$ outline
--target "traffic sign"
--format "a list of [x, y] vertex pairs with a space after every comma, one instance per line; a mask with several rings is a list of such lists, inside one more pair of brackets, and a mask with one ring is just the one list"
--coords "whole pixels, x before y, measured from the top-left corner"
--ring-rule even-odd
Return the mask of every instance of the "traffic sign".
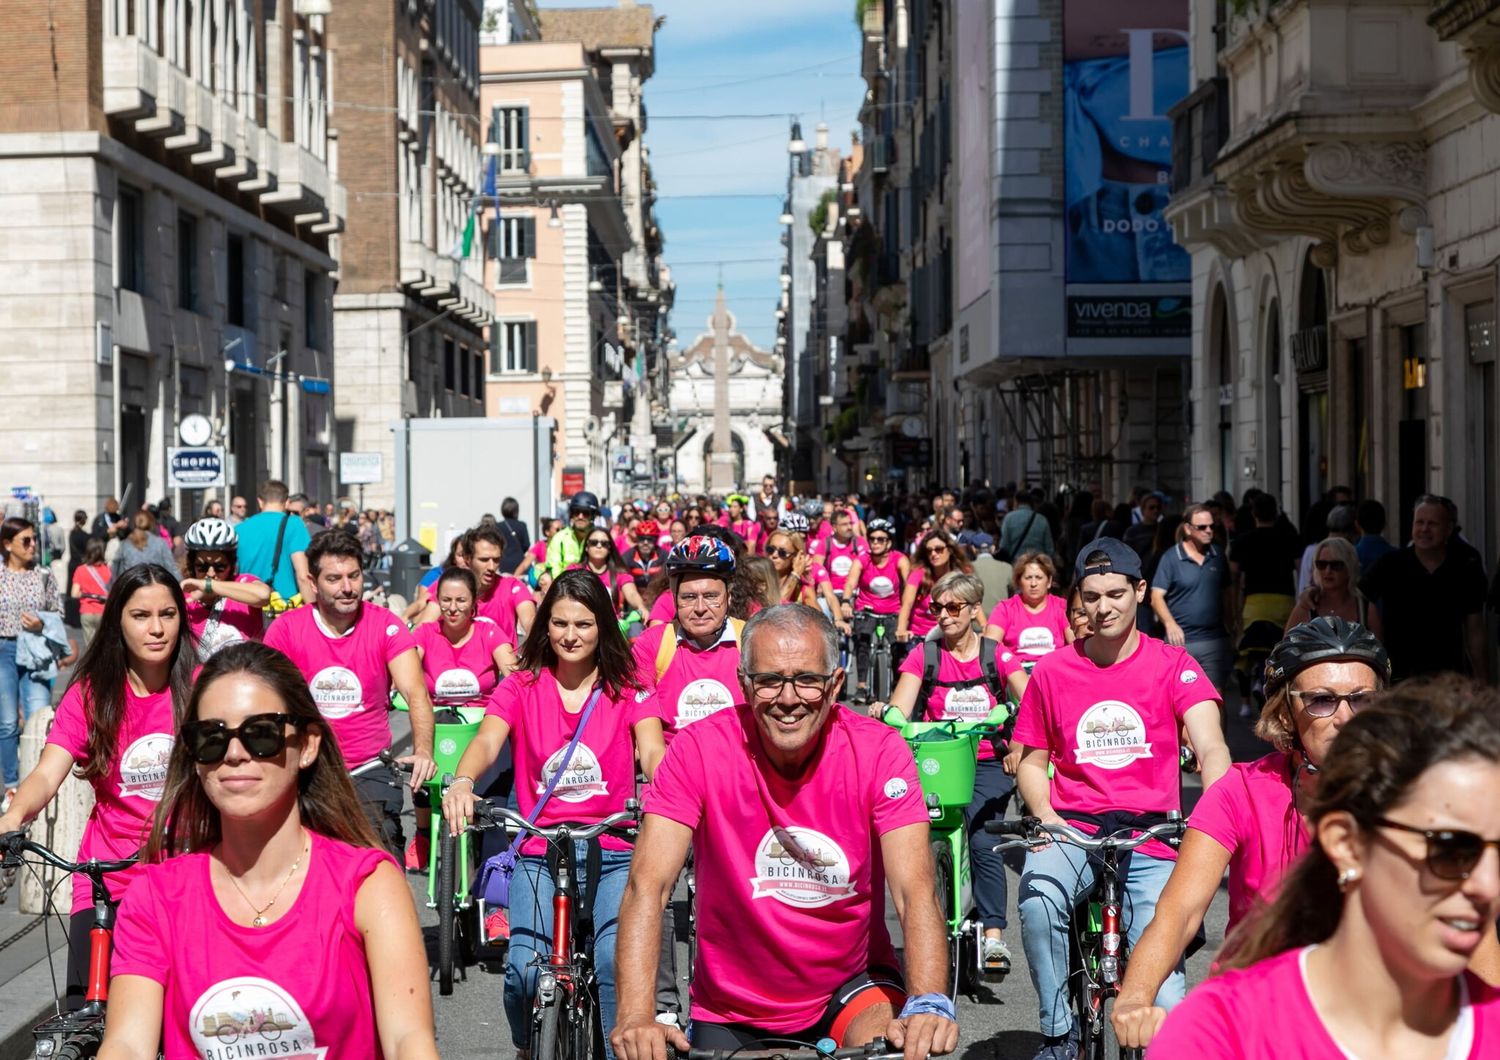
[[225, 455], [223, 447], [169, 447], [167, 451], [168, 468], [167, 487], [194, 489], [225, 486]]
[[383, 479], [383, 458], [381, 452], [342, 452], [340, 456], [340, 483], [346, 485], [379, 484]]

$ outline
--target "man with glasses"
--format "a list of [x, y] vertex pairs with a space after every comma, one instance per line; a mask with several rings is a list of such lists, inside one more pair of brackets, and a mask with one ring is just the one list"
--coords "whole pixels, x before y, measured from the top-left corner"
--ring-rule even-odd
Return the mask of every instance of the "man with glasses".
[[569, 500], [568, 515], [568, 527], [555, 533], [548, 543], [546, 555], [546, 568], [554, 578], [573, 565], [582, 562], [584, 557], [584, 544], [600, 513], [600, 505], [596, 495], [587, 491], [579, 491]]
[[232, 526], [236, 526], [247, 518], [247, 503], [245, 498], [241, 496], [234, 496], [231, 501], [227, 520]]
[[[884, 1034], [911, 1060], [952, 1052], [959, 1036], [952, 1002], [944, 993], [948, 976], [945, 930], [935, 900], [927, 815], [910, 751], [894, 730], [837, 704], [844, 680], [834, 628], [816, 609], [792, 603], [760, 611], [745, 624], [739, 679], [747, 705], [719, 712], [678, 732], [646, 795], [645, 816], [621, 910], [617, 953], [619, 1009], [612, 1041], [620, 1060], [665, 1060], [667, 1044], [685, 1051], [690, 1041], [679, 1029], [656, 1022], [651, 985], [657, 968], [662, 913], [691, 844], [696, 864], [698, 945], [692, 988], [692, 1047], [734, 1050], [770, 1036], [857, 1046]], [[905, 987], [885, 924], [884, 899], [888, 885], [901, 922], [905, 960]]]
[[1152, 583], [1150, 595], [1151, 608], [1162, 625], [1167, 643], [1185, 648], [1201, 667], [1222, 697], [1234, 659], [1230, 628], [1237, 611], [1228, 564], [1214, 541], [1214, 517], [1206, 504], [1195, 504], [1187, 508], [1177, 544], [1161, 556]]

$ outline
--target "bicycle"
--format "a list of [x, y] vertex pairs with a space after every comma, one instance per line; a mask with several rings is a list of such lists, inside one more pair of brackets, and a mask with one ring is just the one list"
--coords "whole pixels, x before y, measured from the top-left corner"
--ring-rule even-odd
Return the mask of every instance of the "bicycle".
[[899, 1060], [903, 1055], [903, 1051], [891, 1045], [887, 1039], [878, 1037], [863, 1046], [836, 1048], [830, 1039], [823, 1039], [817, 1043], [808, 1043], [786, 1038], [766, 1038], [757, 1043], [739, 1048], [716, 1050], [695, 1048], [683, 1053], [668, 1045], [668, 1060]]
[[136, 864], [137, 859], [97, 860], [75, 863], [62, 858], [45, 846], [29, 839], [19, 831], [0, 836], [0, 865], [14, 869], [26, 863], [23, 854], [32, 854], [41, 861], [69, 874], [81, 873], [90, 880], [93, 915], [89, 941], [89, 969], [83, 1008], [69, 1012], [59, 1012], [33, 1028], [34, 1056], [60, 1060], [82, 1060], [96, 1055], [104, 1037], [114, 926], [118, 903], [109, 893], [104, 881], [105, 875], [127, 869]]
[[[543, 838], [557, 855], [553, 904], [554, 931], [550, 954], [539, 955], [532, 964], [538, 968], [531, 1020], [530, 1060], [590, 1060], [603, 1037], [598, 1018], [595, 970], [593, 966], [591, 940], [583, 936], [582, 919], [572, 915], [579, 896], [574, 841], [591, 841], [607, 833], [633, 840], [640, 823], [639, 803], [631, 798], [624, 809], [592, 825], [559, 824], [545, 827], [532, 824], [525, 816], [486, 800], [475, 801], [469, 833], [499, 828], [512, 835], [524, 833]], [[453, 865], [458, 838], [445, 828], [441, 838], [443, 863]], [[441, 896], [450, 892], [440, 887], [439, 922], [447, 915]]]
[[1000, 733], [1012, 713], [1008, 702], [1001, 702], [981, 721], [909, 722], [896, 708], [887, 708], [881, 720], [899, 730], [915, 756], [929, 817], [936, 889], [947, 926], [950, 955], [951, 997], [956, 998], [962, 993], [973, 996], [981, 979], [983, 932], [973, 895], [969, 835], [964, 816], [973, 799], [979, 740]]
[[865, 679], [867, 702], [883, 702], [888, 699], [892, 689], [893, 660], [892, 643], [897, 615], [880, 613], [866, 608], [855, 611], [853, 615], [854, 636], [856, 640], [868, 640], [870, 644], [869, 653], [869, 674], [860, 673], [860, 678]]
[[1069, 992], [1079, 1036], [1079, 1060], [1139, 1060], [1142, 1051], [1120, 1047], [1111, 1020], [1113, 1004], [1123, 980], [1128, 953], [1125, 941], [1127, 925], [1123, 922], [1118, 857], [1154, 839], [1177, 846], [1187, 826], [1179, 810], [1164, 814], [1140, 814], [1130, 825], [1107, 835], [1090, 836], [1071, 826], [1046, 824], [1034, 817], [985, 823], [987, 834], [1021, 837], [998, 845], [996, 851], [1028, 847], [1050, 839], [1068, 842], [1081, 848], [1097, 868], [1094, 886], [1074, 904], [1071, 918]]

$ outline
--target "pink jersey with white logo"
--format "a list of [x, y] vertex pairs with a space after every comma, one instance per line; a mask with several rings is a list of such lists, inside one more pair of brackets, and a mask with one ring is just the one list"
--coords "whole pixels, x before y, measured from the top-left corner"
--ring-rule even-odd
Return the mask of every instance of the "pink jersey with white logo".
[[[259, 640], [263, 637], [264, 623], [261, 609], [221, 597], [211, 606], [188, 597], [186, 611], [190, 626], [199, 643], [199, 658], [205, 660], [227, 645], [245, 640]], [[249, 574], [241, 574], [232, 580], [241, 583], [259, 583], [259, 579]]]
[[[1083, 652], [1087, 641], [1078, 641], [1040, 659], [1035, 666], [1020, 705], [1013, 740], [1029, 747], [1048, 748], [1054, 771], [1050, 789], [1053, 809], [1066, 819], [1070, 811], [1098, 814], [1116, 810], [1135, 814], [1179, 810], [1179, 727], [1184, 713], [1198, 702], [1220, 702], [1220, 697], [1195, 660], [1183, 649], [1140, 633], [1138, 647], [1131, 655], [1109, 667], [1099, 667]], [[1173, 858], [1176, 852], [1155, 840], [1139, 849], [1152, 857]]]
[[494, 623], [476, 621], [467, 640], [460, 646], [453, 645], [444, 634], [440, 620], [417, 626], [411, 633], [422, 656], [422, 665], [429, 695], [435, 700], [470, 700], [488, 696], [498, 684], [499, 674], [493, 653], [504, 643]]
[[598, 577], [608, 593], [617, 615], [621, 613], [624, 603], [621, 594], [622, 587], [627, 584], [634, 585], [634, 580], [628, 572], [622, 570], [618, 571], [607, 568], [603, 571], [596, 571], [582, 563], [572, 565], [567, 569], [589, 569]]
[[[1309, 948], [1290, 950], [1243, 968], [1211, 978], [1193, 988], [1172, 1011], [1146, 1051], [1146, 1060], [1177, 1060], [1188, 1056], [1217, 1060], [1326, 1060], [1353, 1057], [1328, 1032], [1310, 996], [1304, 972]], [[1460, 978], [1465, 1001], [1449, 1041], [1447, 1056], [1475, 1060], [1500, 1056], [1500, 992], [1466, 971]]]
[[238, 925], [224, 912], [210, 882], [210, 855], [206, 852], [186, 854], [147, 866], [119, 911], [111, 973], [145, 977], [163, 986], [162, 1039], [165, 1060], [202, 1060], [270, 1056], [327, 1060], [370, 1060], [381, 1055], [364, 940], [355, 923], [355, 900], [360, 887], [382, 862], [394, 863], [386, 852], [352, 846], [312, 832], [307, 875], [292, 904], [281, 917], [263, 928]]
[[1228, 881], [1229, 913], [1226, 935], [1257, 903], [1273, 901], [1281, 878], [1308, 846], [1307, 831], [1293, 801], [1291, 757], [1285, 752], [1277, 752], [1252, 762], [1236, 764], [1204, 793], [1192, 811], [1188, 827], [1204, 833], [1231, 854]]
[[309, 606], [285, 612], [273, 622], [264, 643], [285, 653], [306, 677], [313, 698], [332, 731], [350, 769], [374, 760], [392, 742], [388, 716], [391, 683], [389, 663], [405, 652], [414, 650], [417, 644], [398, 615], [366, 603], [350, 632], [343, 637], [331, 637], [316, 620], [317, 608]]
[[[940, 721], [954, 719], [961, 721], [982, 721], [996, 705], [997, 699], [982, 680], [984, 673], [980, 657], [960, 662], [945, 648], [939, 648], [938, 682], [980, 682], [970, 687], [951, 687], [941, 684], [935, 684], [925, 707], [924, 721]], [[898, 668], [898, 673], [922, 677], [925, 664], [924, 644], [915, 644]], [[1006, 656], [1004, 649], [996, 646], [996, 672], [1002, 682], [1006, 681], [1011, 673], [1019, 669], [1019, 664]], [[978, 744], [978, 760], [996, 758], [994, 746], [988, 738]]]
[[1049, 593], [1045, 599], [1040, 613], [1034, 613], [1024, 604], [1021, 595], [1017, 594], [1000, 600], [989, 616], [987, 624], [1003, 627], [1002, 645], [1010, 651], [1032, 658], [1038, 658], [1064, 646], [1068, 627], [1065, 602], [1062, 597]]
[[879, 562], [872, 556], [867, 556], [862, 560], [855, 605], [856, 610], [869, 609], [879, 614], [896, 615], [900, 612], [902, 578], [900, 567], [901, 555], [893, 550], [887, 553], [884, 562]]
[[831, 523], [823, 520], [811, 534], [808, 539], [809, 550], [814, 552], [820, 556], [824, 554], [824, 543], [833, 536], [834, 531]]
[[819, 1021], [836, 987], [873, 966], [896, 966], [884, 914], [885, 883], [878, 839], [887, 832], [928, 821], [912, 754], [897, 732], [879, 722], [834, 706], [827, 721], [822, 746], [801, 778], [789, 781], [764, 762], [757, 725], [749, 707], [722, 711], [679, 732], [645, 795], [645, 811], [692, 828], [697, 883], [698, 951], [692, 991], [692, 1019], [747, 1024], [773, 1032], [798, 1031]]
[[691, 640], [679, 636], [675, 653], [662, 676], [657, 677], [657, 657], [664, 639], [673, 628], [671, 623], [649, 628], [634, 643], [632, 649], [637, 679], [643, 687], [653, 693], [663, 722], [664, 733], [670, 734], [725, 707], [741, 705], [746, 701], [737, 675], [740, 653], [734, 625], [727, 623], [722, 636], [713, 646], [700, 651]]
[[852, 566], [855, 561], [867, 561], [869, 557], [868, 544], [860, 537], [852, 536], [847, 543], [842, 543], [830, 532], [819, 552], [838, 587], [842, 588]]
[[931, 601], [930, 591], [925, 593], [921, 591], [925, 570], [921, 565], [914, 563], [905, 582], [905, 586], [918, 588], [908, 624], [908, 628], [914, 639], [921, 639], [937, 627], [937, 619], [932, 616], [929, 609]]
[[[170, 688], [139, 697], [126, 680], [125, 709], [116, 739], [115, 756], [106, 775], [89, 780], [96, 799], [81, 840], [77, 860], [126, 858], [134, 856], [148, 840], [153, 818], [162, 798], [176, 729]], [[87, 739], [91, 724], [91, 706], [82, 683], [75, 683], [67, 690], [59, 704], [45, 742], [65, 750], [80, 764], [87, 759]], [[72, 913], [92, 908], [90, 882], [81, 874], [72, 877]], [[111, 895], [118, 899], [142, 871], [138, 866], [106, 877]]]
[[751, 554], [760, 554], [762, 541], [762, 529], [758, 521], [745, 519], [731, 523], [730, 528], [744, 540], [748, 549]]
[[477, 602], [477, 612], [480, 617], [487, 618], [498, 627], [503, 642], [513, 647], [517, 646], [517, 609], [524, 603], [534, 603], [534, 598], [529, 587], [523, 580], [507, 574], [502, 574], [489, 594], [481, 596]]
[[[628, 688], [613, 696], [606, 692], [600, 698], [562, 777], [536, 823], [544, 827], [564, 822], [591, 823], [624, 809], [626, 800], [634, 796], [636, 761], [632, 729], [640, 720], [657, 717], [657, 705], [649, 692]], [[499, 685], [487, 704], [487, 712], [507, 723], [515, 764], [515, 793], [519, 812], [529, 817], [558, 767], [583, 715], [567, 713], [553, 672], [544, 668], [538, 675], [517, 671]], [[542, 854], [546, 841], [533, 837], [522, 843], [522, 854]], [[606, 834], [600, 841], [606, 849], [629, 850], [629, 843]]]

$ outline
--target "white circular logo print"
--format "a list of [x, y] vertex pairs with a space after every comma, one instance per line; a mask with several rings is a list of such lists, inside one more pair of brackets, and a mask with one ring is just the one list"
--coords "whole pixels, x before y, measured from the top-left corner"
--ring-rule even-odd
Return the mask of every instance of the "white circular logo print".
[[308, 684], [313, 698], [323, 716], [330, 719], [341, 719], [361, 710], [363, 698], [361, 682], [354, 672], [343, 666], [334, 665], [325, 668], [317, 673]]
[[800, 827], [783, 828], [773, 827], [767, 831], [757, 846], [755, 856], [755, 875], [750, 879], [753, 899], [770, 898], [795, 908], [819, 908], [854, 895], [848, 859], [840, 847], [824, 834]]
[[201, 994], [190, 1010], [189, 1033], [199, 1056], [211, 1060], [237, 1060], [248, 1057], [324, 1058], [328, 1047], [317, 1045], [313, 1028], [300, 1007], [290, 993], [272, 981], [256, 977], [241, 977], [216, 983]]
[[925, 758], [920, 761], [920, 769], [925, 775], [932, 776], [937, 775], [940, 771], [941, 767], [939, 762], [933, 758]]
[[451, 756], [457, 753], [458, 749], [458, 745], [456, 741], [450, 737], [445, 737], [438, 743], [438, 752], [446, 756]]
[[1110, 770], [1123, 768], [1136, 760], [1153, 757], [1143, 720], [1134, 708], [1122, 701], [1104, 700], [1088, 708], [1079, 719], [1075, 734], [1075, 760], [1081, 765], [1091, 765]]
[[734, 699], [728, 688], [714, 678], [701, 678], [688, 684], [678, 696], [675, 726], [680, 729], [693, 722], [707, 717], [721, 709], [733, 705]]
[[245, 639], [243, 633], [236, 627], [224, 622], [219, 622], [210, 629], [207, 624], [199, 633], [198, 652], [200, 661], [206, 661], [223, 648]]
[[852, 565], [853, 561], [852, 557], [847, 554], [834, 555], [830, 560], [828, 565], [833, 574], [841, 578], [847, 577], [849, 571]]
[[1044, 627], [1027, 627], [1020, 632], [1017, 643], [1017, 651], [1033, 655], [1040, 655], [1049, 653], [1055, 649], [1056, 645], [1052, 632]]
[[119, 794], [123, 797], [136, 797], [158, 802], [162, 800], [174, 739], [172, 735], [163, 733], [152, 733], [137, 739], [127, 747], [119, 762]]
[[[576, 747], [566, 770], [554, 789], [554, 796], [566, 802], [582, 802], [594, 797], [608, 794], [607, 782], [603, 778], [601, 765], [595, 753], [586, 745], [580, 742]], [[535, 788], [535, 794], [542, 795], [562, 763], [563, 756], [567, 749], [566, 745], [550, 755], [543, 768], [542, 775]]]
[[888, 799], [895, 800], [899, 799], [907, 793], [908, 789], [908, 784], [903, 778], [897, 777], [893, 777], [886, 782], [884, 786], [884, 793]]
[[982, 719], [988, 715], [993, 705], [988, 689], [983, 684], [962, 688], [948, 688], [942, 712], [946, 718]]
[[401, 627], [393, 623], [386, 627], [385, 634], [388, 637], [392, 637], [398, 634]]
[[868, 587], [870, 592], [877, 597], [884, 598], [892, 596], [895, 591], [894, 582], [888, 577], [881, 575], [871, 579]]
[[443, 671], [436, 679], [433, 688], [434, 696], [443, 699], [466, 699], [477, 698], [480, 694], [480, 685], [477, 676], [466, 669], [455, 668]]
[[1180, 681], [1184, 684], [1191, 684], [1198, 680], [1199, 674], [1192, 670], [1183, 670], [1180, 675]]

